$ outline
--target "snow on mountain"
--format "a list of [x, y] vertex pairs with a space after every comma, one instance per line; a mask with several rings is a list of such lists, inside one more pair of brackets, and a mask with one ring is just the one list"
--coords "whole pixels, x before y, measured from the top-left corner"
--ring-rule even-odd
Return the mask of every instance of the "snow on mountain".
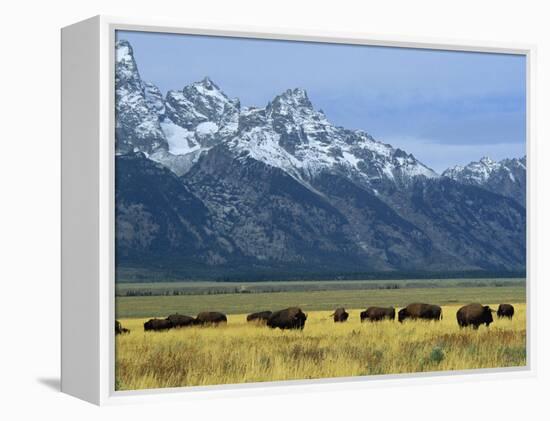
[[218, 137], [226, 136], [235, 131], [238, 118], [238, 101], [229, 99], [207, 78], [180, 91], [170, 91], [165, 99], [156, 86], [141, 79], [131, 46], [127, 41], [121, 40], [116, 43], [116, 150], [119, 155], [131, 152], [143, 152], [151, 159], [166, 166], [179, 175], [188, 171], [202, 153], [218, 142]]
[[377, 141], [363, 131], [345, 129], [331, 124], [322, 111], [315, 110], [305, 90], [300, 88], [288, 90], [277, 96], [264, 108], [241, 108], [239, 100], [230, 98], [208, 77], [178, 90], [169, 90], [164, 99], [156, 86], [141, 80], [130, 43], [120, 40], [117, 44], [117, 148], [118, 152], [142, 151], [152, 159], [163, 164], [179, 175], [188, 171], [201, 155], [220, 143], [224, 143], [241, 158], [247, 156], [283, 170], [301, 180], [308, 180], [325, 171], [343, 174], [370, 184], [382, 181], [401, 183], [418, 176], [433, 178], [438, 176], [435, 172], [405, 152]]
[[240, 104], [238, 100], [228, 98], [210, 79], [206, 77], [202, 81], [194, 83], [185, 87], [180, 91], [169, 91], [166, 96], [167, 117], [174, 123], [189, 130], [194, 131], [200, 127], [200, 134], [219, 134], [220, 137], [226, 137], [236, 133], [240, 108]]
[[492, 173], [500, 168], [500, 164], [487, 157], [482, 157], [478, 162], [472, 162], [465, 166], [457, 165], [444, 171], [443, 175], [458, 181], [467, 181], [473, 184], [482, 184], [486, 182]]
[[240, 156], [246, 155], [275, 167], [278, 167], [295, 176], [307, 179], [312, 178], [324, 171], [343, 173], [360, 178], [367, 182], [384, 179], [395, 181], [403, 181], [413, 176], [438, 177], [436, 173], [418, 161], [411, 155], [375, 140], [365, 132], [348, 130], [331, 124], [322, 111], [315, 110], [304, 89], [286, 90], [269, 103], [265, 109], [249, 108], [243, 110], [240, 117], [238, 135], [229, 142], [232, 148], [240, 152]]
[[149, 154], [159, 148], [167, 148], [166, 138], [160, 126], [159, 115], [160, 110], [153, 99], [158, 93], [158, 89], [152, 85], [142, 83], [130, 44], [125, 41], [118, 41], [116, 45], [115, 85], [116, 139], [116, 148], [118, 153], [127, 153], [133, 151], [141, 151]]
[[486, 189], [512, 198], [525, 206], [526, 178], [526, 157], [520, 158], [506, 159], [499, 161], [494, 161], [487, 157], [483, 157], [478, 161], [472, 162], [465, 166], [458, 165], [444, 171], [442, 175], [455, 180], [464, 184], [475, 185]]
[[504, 172], [510, 181], [515, 181], [514, 173], [518, 170], [526, 171], [526, 156], [520, 159], [516, 158], [512, 159], [505, 159], [501, 161], [494, 161], [487, 157], [484, 157], [477, 161], [472, 162], [465, 166], [458, 165], [444, 171], [442, 175], [465, 183], [472, 184], [483, 185], [489, 181], [491, 177], [500, 172]]
[[161, 127], [166, 137], [169, 147], [170, 152], [176, 155], [183, 155], [200, 149], [200, 145], [195, 140], [195, 133], [173, 123], [170, 119], [167, 119], [161, 123]]

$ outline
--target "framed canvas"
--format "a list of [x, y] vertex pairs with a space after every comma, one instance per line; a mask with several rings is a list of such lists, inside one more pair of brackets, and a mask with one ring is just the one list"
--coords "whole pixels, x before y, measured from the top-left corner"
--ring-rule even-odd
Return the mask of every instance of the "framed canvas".
[[529, 375], [535, 369], [532, 351], [533, 277], [530, 270], [532, 152], [532, 47], [446, 41], [390, 39], [368, 35], [234, 27], [204, 27], [98, 16], [62, 29], [62, 391], [97, 404], [157, 399], [322, 389], [334, 387], [377, 387], [374, 379], [390, 383], [437, 381], [441, 375], [458, 378]]

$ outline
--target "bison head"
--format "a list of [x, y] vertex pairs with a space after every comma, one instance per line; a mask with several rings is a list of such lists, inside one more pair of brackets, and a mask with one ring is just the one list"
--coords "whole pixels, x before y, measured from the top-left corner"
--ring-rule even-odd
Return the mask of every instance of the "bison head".
[[484, 306], [483, 317], [483, 322], [488, 326], [493, 322], [493, 318], [492, 314], [495, 310], [492, 309], [488, 306]]
[[304, 313], [300, 311], [300, 312], [296, 314], [294, 318], [299, 321], [301, 322], [305, 322], [307, 319], [307, 314]]
[[399, 322], [403, 322], [408, 316], [407, 310], [405, 309], [401, 309], [398, 313], [398, 320]]

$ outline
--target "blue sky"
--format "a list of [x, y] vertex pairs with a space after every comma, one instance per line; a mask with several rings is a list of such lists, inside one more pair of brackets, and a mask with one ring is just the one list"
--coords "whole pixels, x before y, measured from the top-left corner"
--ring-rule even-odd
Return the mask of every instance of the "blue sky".
[[365, 130], [378, 140], [406, 150], [438, 172], [456, 164], [465, 164], [486, 155], [494, 159], [523, 156], [525, 152], [526, 76], [524, 56], [330, 44], [119, 31], [117, 37], [131, 42], [142, 79], [157, 85], [163, 93], [173, 89], [181, 89], [188, 84], [208, 76], [230, 97], [238, 97], [243, 105], [265, 106], [272, 98], [288, 88], [305, 88], [314, 106], [323, 110], [331, 122], [338, 125]]

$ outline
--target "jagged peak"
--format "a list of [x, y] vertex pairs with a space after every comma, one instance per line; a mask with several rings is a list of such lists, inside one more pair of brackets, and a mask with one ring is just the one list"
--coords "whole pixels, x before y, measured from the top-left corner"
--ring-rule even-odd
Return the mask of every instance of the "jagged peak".
[[[388, 177], [392, 179], [397, 174], [416, 176], [437, 177], [436, 173], [416, 159], [412, 154], [377, 141], [363, 130], [349, 130], [332, 125], [323, 112], [314, 109], [306, 90], [300, 87], [287, 89], [278, 95], [264, 108], [246, 107], [241, 109], [238, 99], [230, 99], [208, 75], [179, 89], [167, 91], [164, 101], [158, 89], [152, 84], [142, 83], [132, 88], [141, 89], [150, 109], [155, 111], [161, 120], [162, 130], [169, 145], [177, 145], [174, 150], [192, 150], [195, 154], [198, 142], [205, 147], [210, 147], [206, 140], [215, 142], [228, 140], [250, 150], [259, 159], [285, 169], [293, 174], [315, 174], [325, 168], [336, 168], [366, 175], [365, 165], [371, 165], [378, 177]], [[128, 63], [117, 64], [117, 74], [138, 78], [137, 68], [133, 71], [133, 50], [127, 40], [118, 40], [116, 52], [132, 59]], [[239, 137], [233, 137], [240, 130]], [[213, 134], [219, 135], [215, 140]]]
[[133, 60], [133, 49], [131, 45], [127, 40], [122, 39], [117, 41], [115, 45], [116, 55], [116, 61], [119, 62], [129, 60]]
[[295, 108], [305, 108], [313, 110], [313, 106], [311, 102], [305, 89], [301, 88], [295, 88], [293, 89], [288, 89], [282, 93], [278, 95], [269, 103], [267, 108], [271, 109], [280, 108], [286, 105], [287, 106]]
[[485, 155], [484, 157], [477, 161], [473, 161], [466, 165], [456, 165], [447, 169], [443, 173], [444, 176], [456, 179], [462, 179], [466, 178], [481, 183], [487, 181], [492, 174], [502, 169], [510, 170], [511, 166], [518, 165], [525, 169], [526, 157], [518, 158], [507, 158], [500, 161], [495, 161]]
[[201, 85], [208, 89], [213, 89], [220, 90], [220, 88], [207, 76], [205, 76], [201, 81], [197, 82], [194, 83], [200, 85]]
[[487, 165], [492, 165], [496, 163], [496, 162], [492, 160], [492, 159], [487, 156], [483, 156], [479, 161], [481, 163]]
[[446, 175], [447, 173], [454, 172], [463, 171], [465, 167], [465, 166], [457, 164], [443, 171], [443, 175]]
[[207, 76], [204, 77], [204, 78], [199, 81], [194, 82], [189, 85], [188, 86], [198, 90], [204, 89], [207, 91], [217, 91], [225, 95], [218, 85]]
[[287, 97], [292, 97], [302, 99], [308, 99], [307, 91], [305, 89], [301, 88], [295, 88], [293, 89], [287, 89], [282, 95], [282, 96]]
[[120, 39], [116, 41], [115, 48], [127, 47], [131, 49], [132, 49], [131, 45], [128, 40], [122, 39]]
[[294, 101], [303, 105], [304, 104], [311, 106], [310, 100], [306, 90], [302, 88], [296, 88], [292, 89], [288, 89], [278, 97]]
[[177, 98], [182, 96], [194, 102], [193, 97], [209, 98], [217, 103], [231, 103], [238, 107], [239, 103], [239, 99], [232, 99], [227, 96], [212, 79], [207, 76], [202, 79], [185, 86], [182, 90], [172, 90], [168, 92], [167, 97], [169, 96]]
[[481, 168], [485, 167], [489, 170], [494, 170], [507, 165], [511, 163], [518, 163], [524, 165], [526, 164], [526, 154], [522, 157], [512, 158], [506, 158], [499, 161], [494, 160], [488, 156], [484, 156], [476, 161], [472, 161], [465, 165], [456, 165], [451, 167], [444, 171], [444, 174], [448, 174], [452, 172], [458, 172], [466, 170], [474, 170], [477, 168]]

